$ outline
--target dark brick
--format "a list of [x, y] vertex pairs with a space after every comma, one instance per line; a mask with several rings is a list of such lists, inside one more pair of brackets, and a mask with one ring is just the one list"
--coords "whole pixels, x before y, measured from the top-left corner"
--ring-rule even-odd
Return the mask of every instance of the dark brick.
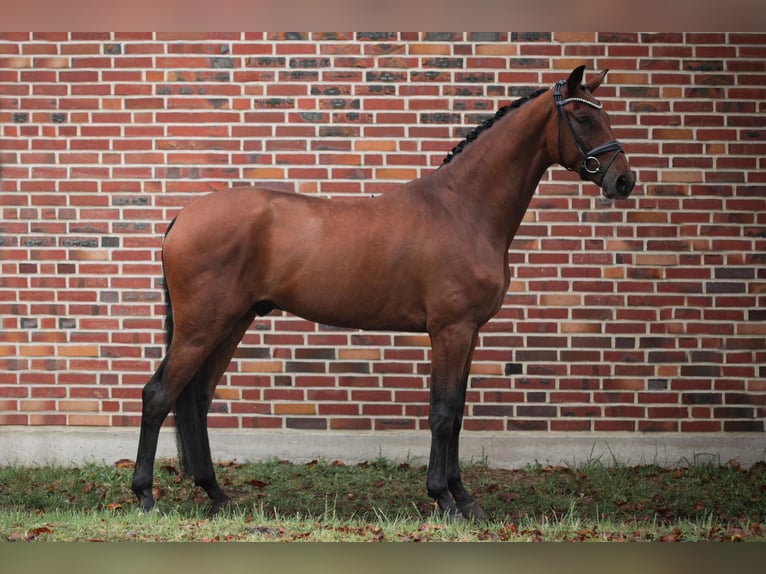
[[747, 293], [747, 284], [744, 282], [721, 282], [718, 281], [714, 282], [706, 282], [705, 287], [705, 292], [709, 294], [743, 293]]
[[684, 377], [720, 377], [720, 373], [721, 371], [720, 366], [714, 365], [681, 365], [681, 375]]
[[505, 32], [470, 32], [469, 35], [469, 40], [473, 42], [500, 42], [507, 41], [509, 35]]
[[652, 378], [654, 379], [649, 379], [648, 384], [648, 390], [667, 390], [669, 382], [667, 379]]
[[764, 420], [739, 420], [737, 421], [724, 421], [724, 432], [764, 432]]
[[463, 40], [463, 34], [459, 32], [426, 32], [425, 37], [425, 41], [438, 42], [457, 42]]
[[517, 416], [522, 417], [538, 417], [555, 418], [557, 414], [557, 409], [555, 406], [543, 405], [519, 405], [517, 408]]
[[544, 420], [521, 420], [513, 419], [508, 421], [508, 431], [544, 431], [548, 430], [548, 423]]
[[287, 428], [309, 430], [327, 430], [327, 419], [320, 417], [288, 417], [285, 422]]
[[505, 376], [518, 375], [523, 373], [523, 365], [520, 363], [506, 363], [504, 369]]
[[478, 404], [473, 406], [473, 415], [476, 416], [501, 417], [510, 417], [514, 416], [514, 406], [504, 405]]
[[444, 68], [463, 68], [465, 63], [463, 58], [458, 58], [439, 57], [435, 58], [429, 58], [425, 59], [423, 63], [425, 67]]
[[511, 32], [511, 42], [552, 42], [552, 32]]
[[327, 370], [326, 364], [322, 362], [298, 361], [287, 361], [285, 367], [285, 371], [289, 373], [325, 373]]
[[721, 395], [718, 393], [691, 392], [682, 394], [682, 404], [695, 404], [699, 405], [708, 404], [708, 405], [715, 404], [722, 404]]

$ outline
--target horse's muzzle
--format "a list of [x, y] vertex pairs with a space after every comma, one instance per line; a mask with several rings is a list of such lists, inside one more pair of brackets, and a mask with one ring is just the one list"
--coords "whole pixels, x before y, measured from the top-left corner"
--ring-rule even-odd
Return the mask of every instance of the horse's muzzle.
[[614, 179], [610, 181], [606, 177], [602, 182], [602, 194], [608, 199], [625, 199], [629, 197], [636, 183], [636, 175], [634, 171], [618, 174]]

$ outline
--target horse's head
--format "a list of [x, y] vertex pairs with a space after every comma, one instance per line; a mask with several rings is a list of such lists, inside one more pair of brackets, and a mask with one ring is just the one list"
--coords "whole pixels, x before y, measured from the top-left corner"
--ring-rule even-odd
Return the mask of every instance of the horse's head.
[[600, 74], [583, 85], [582, 82], [585, 66], [581, 66], [572, 71], [568, 79], [559, 81], [554, 88], [554, 101], [557, 112], [557, 143], [552, 144], [558, 149], [558, 163], [570, 170], [578, 172], [582, 179], [592, 181], [601, 187], [603, 195], [610, 199], [623, 199], [629, 196], [635, 184], [635, 174], [630, 168], [620, 143], [614, 138], [609, 119], [600, 102], [592, 95], [603, 81], [608, 70], [604, 70]]

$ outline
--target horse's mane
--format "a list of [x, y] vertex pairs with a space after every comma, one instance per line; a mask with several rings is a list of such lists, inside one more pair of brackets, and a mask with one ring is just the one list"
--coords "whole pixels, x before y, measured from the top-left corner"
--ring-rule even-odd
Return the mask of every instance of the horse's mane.
[[442, 165], [449, 163], [459, 153], [482, 133], [490, 128], [498, 120], [507, 114], [511, 111], [520, 107], [525, 103], [537, 97], [548, 90], [548, 88], [540, 88], [525, 96], [514, 101], [510, 104], [499, 108], [495, 115], [485, 120], [469, 132], [464, 139], [460, 142], [447, 154], [442, 163]]

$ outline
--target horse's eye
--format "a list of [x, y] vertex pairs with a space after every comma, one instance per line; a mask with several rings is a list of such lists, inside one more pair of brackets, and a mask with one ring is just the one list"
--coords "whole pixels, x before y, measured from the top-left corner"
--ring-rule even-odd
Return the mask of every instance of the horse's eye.
[[576, 114], [575, 119], [578, 123], [582, 124], [586, 124], [590, 123], [590, 118], [591, 117], [586, 114]]

